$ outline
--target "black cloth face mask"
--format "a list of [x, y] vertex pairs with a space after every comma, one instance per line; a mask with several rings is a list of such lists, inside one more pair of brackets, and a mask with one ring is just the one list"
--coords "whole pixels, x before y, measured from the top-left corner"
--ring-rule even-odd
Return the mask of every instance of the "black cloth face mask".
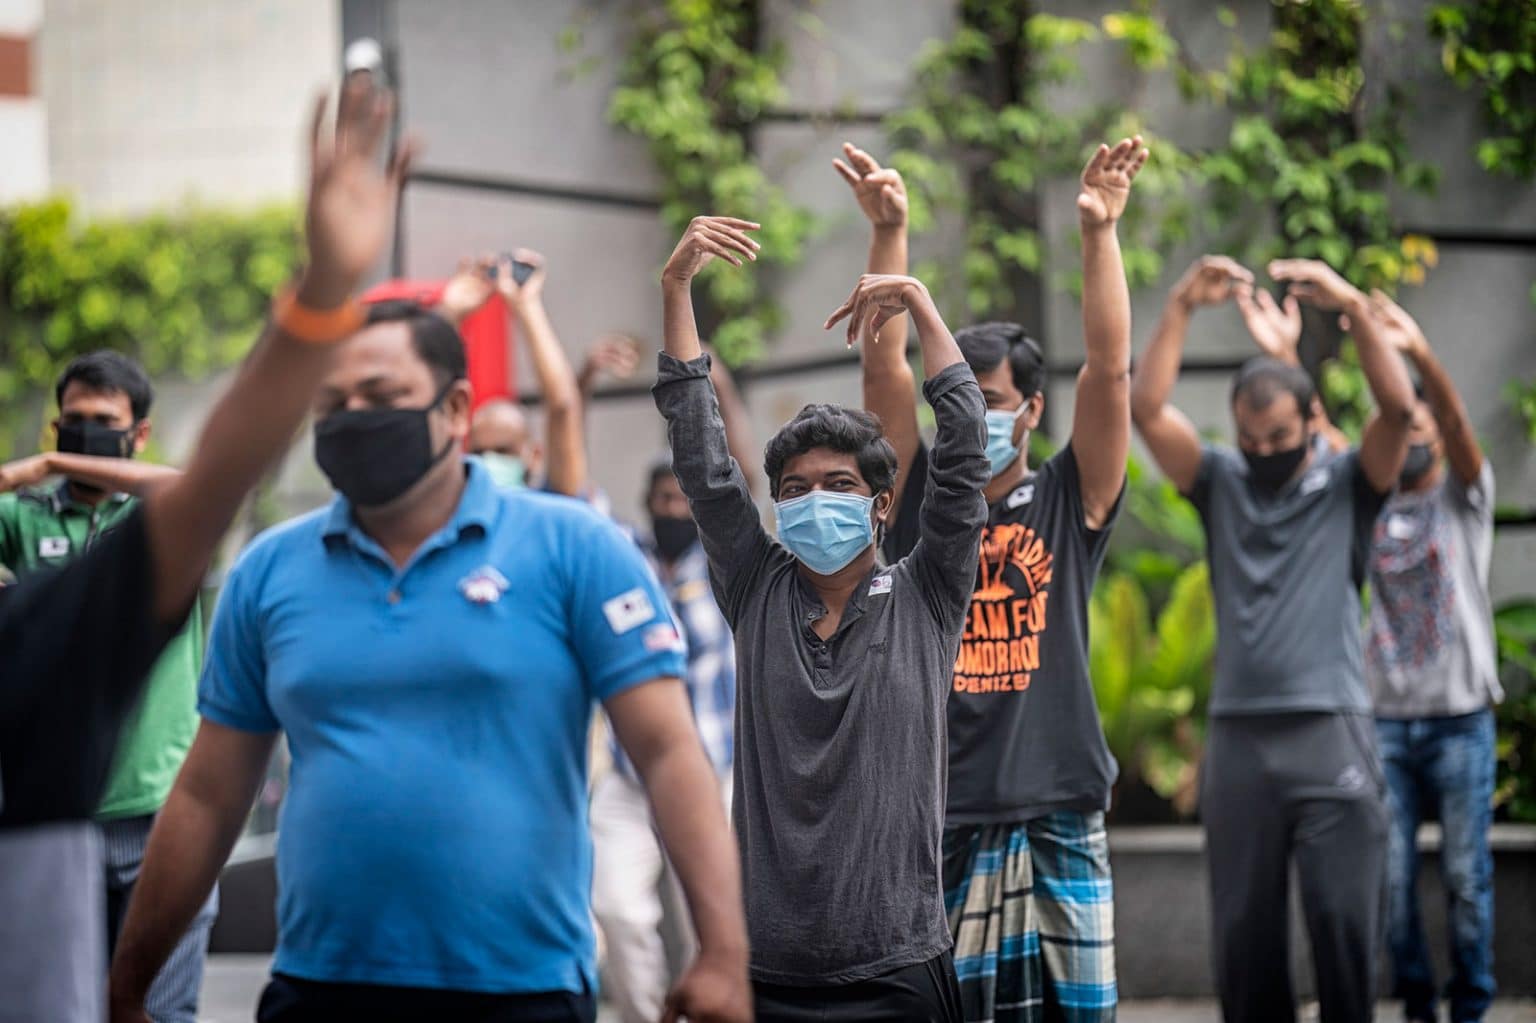
[[334, 412], [316, 422], [314, 430], [314, 452], [317, 463], [335, 489], [355, 506], [372, 507], [387, 504], [407, 491], [451, 451], [455, 443], [451, 437], [441, 450], [434, 453], [428, 416], [439, 407], [456, 381], [450, 381], [425, 408], [346, 410]]
[[697, 539], [697, 525], [691, 517], [653, 516], [652, 521], [652, 533], [658, 552], [665, 561], [672, 561], [688, 550]]
[[1271, 493], [1279, 491], [1294, 475], [1306, 457], [1312, 444], [1312, 439], [1309, 435], [1300, 446], [1266, 455], [1260, 455], [1244, 450], [1242, 454], [1248, 466], [1250, 479], [1260, 488]]
[[1399, 486], [1405, 489], [1414, 487], [1434, 468], [1435, 462], [1432, 446], [1428, 444], [1415, 444], [1410, 446], [1400, 473]]
[[90, 421], [62, 422], [58, 424], [57, 447], [58, 452], [104, 457], [129, 458], [132, 454], [132, 429], [115, 429]]

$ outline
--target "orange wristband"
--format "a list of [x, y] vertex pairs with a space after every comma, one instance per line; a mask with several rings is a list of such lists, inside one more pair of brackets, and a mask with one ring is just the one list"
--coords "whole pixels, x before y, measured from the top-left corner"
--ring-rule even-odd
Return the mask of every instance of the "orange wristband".
[[273, 323], [284, 335], [305, 343], [321, 345], [340, 343], [353, 335], [365, 324], [365, 311], [357, 299], [350, 299], [343, 305], [331, 310], [316, 310], [306, 307], [298, 301], [296, 286], [290, 285], [275, 298], [273, 304]]

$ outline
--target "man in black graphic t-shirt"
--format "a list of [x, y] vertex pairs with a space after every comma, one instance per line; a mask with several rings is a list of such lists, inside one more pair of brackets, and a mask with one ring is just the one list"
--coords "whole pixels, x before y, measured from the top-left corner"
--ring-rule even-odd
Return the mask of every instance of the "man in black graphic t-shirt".
[[[1032, 474], [1023, 453], [1043, 410], [1046, 371], [1040, 349], [1016, 324], [990, 323], [963, 329], [955, 337], [986, 399], [988, 452], [993, 476], [985, 492], [990, 514], [981, 539], [980, 564], [947, 700], [949, 768], [943, 879], [966, 1020], [1033, 1020], [1067, 1005], [1077, 1020], [1113, 1019], [1117, 998], [1113, 952], [1113, 906], [1104, 817], [1116, 768], [1103, 738], [1087, 668], [1087, 603], [1121, 499], [1129, 441], [1130, 306], [1114, 227], [1147, 154], [1136, 138], [1101, 148], [1084, 171], [1078, 208], [1083, 231], [1085, 365], [1080, 375], [1072, 441]], [[880, 416], [900, 461], [895, 504], [883, 550], [890, 561], [914, 548], [929, 458], [917, 430], [914, 378], [905, 357], [905, 325], [892, 321], [875, 344], [863, 346], [865, 405]], [[906, 263], [906, 201], [900, 176], [857, 148], [845, 145], [846, 161], [835, 162], [874, 227], [869, 272], [904, 273]]]

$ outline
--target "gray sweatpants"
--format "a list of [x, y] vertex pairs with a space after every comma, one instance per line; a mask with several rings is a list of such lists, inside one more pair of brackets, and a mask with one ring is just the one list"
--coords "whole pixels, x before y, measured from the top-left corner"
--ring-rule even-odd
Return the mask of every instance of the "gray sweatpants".
[[1368, 717], [1335, 713], [1293, 713], [1211, 718], [1202, 778], [1201, 813], [1206, 832], [1211, 898], [1214, 969], [1225, 1021], [1294, 1021], [1295, 1007], [1289, 968], [1288, 866], [1294, 857], [1323, 1023], [1355, 1023], [1372, 1019], [1375, 969], [1381, 938], [1388, 822], [1384, 798], [1385, 782]]

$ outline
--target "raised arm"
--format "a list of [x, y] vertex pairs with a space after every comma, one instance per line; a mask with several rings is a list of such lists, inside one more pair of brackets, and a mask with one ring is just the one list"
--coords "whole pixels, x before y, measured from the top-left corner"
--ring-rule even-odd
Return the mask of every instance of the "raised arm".
[[1077, 204], [1082, 237], [1084, 277], [1082, 303], [1086, 361], [1078, 377], [1072, 434], [1074, 454], [1079, 468], [1085, 523], [1091, 529], [1103, 528], [1124, 486], [1130, 438], [1131, 307], [1116, 227], [1128, 200], [1133, 181], [1149, 156], [1139, 136], [1123, 140], [1113, 148], [1101, 144], [1084, 170]]
[[[907, 324], [900, 316], [882, 329], [876, 342], [861, 346], [862, 383], [865, 408], [880, 418], [886, 438], [894, 448], [898, 460], [888, 527], [894, 525], [910, 470], [920, 444], [916, 382], [907, 357]], [[834, 159], [833, 166], [850, 187], [872, 230], [867, 263], [868, 274], [905, 276], [908, 271], [908, 201], [903, 180], [895, 168], [884, 168], [868, 153], [846, 142], [843, 147], [844, 159]]]
[[1131, 387], [1131, 411], [1133, 422], [1163, 472], [1182, 493], [1189, 493], [1196, 481], [1203, 456], [1200, 436], [1187, 416], [1169, 402], [1179, 373], [1189, 322], [1196, 307], [1223, 303], [1232, 295], [1234, 284], [1253, 282], [1251, 273], [1228, 257], [1206, 255], [1191, 266], [1173, 287], [1148, 347], [1133, 371]]
[[1368, 298], [1320, 260], [1275, 260], [1268, 267], [1271, 278], [1287, 282], [1298, 299], [1322, 309], [1342, 312], [1350, 320], [1360, 362], [1380, 414], [1365, 427], [1360, 447], [1360, 466], [1368, 482], [1379, 493], [1387, 493], [1396, 486], [1407, 448], [1415, 398], [1406, 365], [1394, 347], [1387, 340], [1371, 311]]
[[1446, 456], [1455, 475], [1464, 486], [1471, 486], [1480, 479], [1484, 461], [1484, 454], [1473, 429], [1463, 401], [1448, 373], [1435, 354], [1418, 324], [1409, 314], [1383, 292], [1372, 291], [1370, 307], [1379, 330], [1393, 347], [1400, 351], [1418, 371], [1425, 400], [1434, 415]]
[[[332, 361], [331, 347], [289, 336], [274, 318], [210, 413], [184, 475], [151, 493], [145, 500], [145, 520], [156, 573], [156, 614], [162, 621], [179, 624], [205, 573], [207, 562], [245, 496], [291, 442], [310, 405], [317, 385]], [[409, 160], [409, 146], [396, 153], [386, 174], [378, 169], [377, 155], [388, 129], [393, 101], [364, 75], [352, 75], [342, 91], [334, 135], [324, 129], [324, 103], [318, 103], [313, 121], [311, 175], [306, 216], [308, 263], [294, 294], [298, 308], [336, 317], [353, 301], [363, 278], [380, 259], [393, 233], [397, 193]]]
[[697, 217], [690, 223], [663, 271], [664, 348], [653, 393], [659, 410], [666, 419], [675, 472], [692, 511], [717, 581], [727, 596], [721, 603], [729, 619], [736, 614], [735, 585], [739, 572], [755, 563], [768, 541], [743, 472], [730, 452], [720, 406], [710, 379], [710, 365], [699, 340], [691, 296], [692, 279], [712, 259], [721, 258], [740, 266], [744, 259], [756, 260], [757, 243], [746, 233], [759, 227], [755, 223], [723, 217]]
[[527, 248], [514, 252], [515, 260], [534, 266], [532, 274], [520, 285], [515, 280], [511, 263], [503, 260], [496, 266], [497, 284], [512, 313], [524, 327], [525, 341], [539, 386], [546, 417], [547, 477], [549, 488], [558, 493], [579, 497], [587, 489], [588, 475], [580, 394], [575, 372], [555, 332], [541, 299], [546, 275], [544, 256]]
[[749, 1020], [751, 1003], [747, 972], [748, 947], [742, 900], [738, 855], [724, 813], [715, 776], [701, 744], [684, 687], [672, 678], [630, 687], [604, 703], [618, 739], [644, 783], [660, 836], [683, 887], [701, 951], [668, 997], [666, 1019]]
[[[1301, 367], [1299, 344], [1303, 326], [1299, 301], [1289, 292], [1282, 303], [1277, 303], [1267, 290], [1242, 282], [1234, 290], [1234, 296], [1246, 328], [1256, 345], [1265, 355], [1292, 366]], [[1315, 393], [1308, 419], [1310, 427], [1325, 438], [1331, 451], [1340, 452], [1348, 449], [1351, 441], [1330, 420], [1320, 398]]]
[[28, 486], [33, 486], [52, 476], [64, 476], [81, 483], [111, 492], [118, 492], [143, 497], [157, 487], [182, 475], [179, 469], [130, 459], [55, 452], [46, 452], [0, 465], [0, 493]]
[[617, 332], [610, 332], [599, 336], [589, 349], [577, 374], [578, 388], [584, 412], [590, 411], [590, 406], [599, 379], [603, 374], [623, 381], [632, 377], [638, 368], [641, 351], [641, 343], [632, 336]]

